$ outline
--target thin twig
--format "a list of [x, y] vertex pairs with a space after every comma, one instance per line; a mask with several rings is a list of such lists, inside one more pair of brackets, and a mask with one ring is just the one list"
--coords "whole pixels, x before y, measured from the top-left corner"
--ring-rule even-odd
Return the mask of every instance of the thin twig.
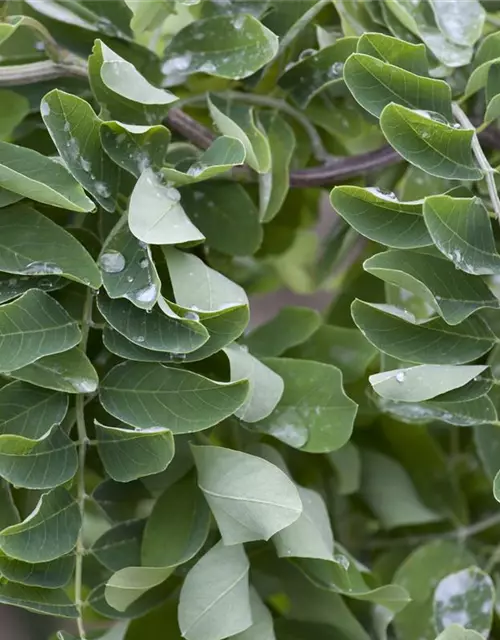
[[453, 103], [452, 108], [454, 117], [464, 129], [471, 129], [475, 131], [472, 140], [472, 151], [479, 166], [485, 174], [485, 178], [491, 203], [498, 220], [500, 221], [500, 200], [495, 181], [495, 171], [491, 166], [483, 151], [477, 135], [472, 124], [465, 113], [458, 104]]

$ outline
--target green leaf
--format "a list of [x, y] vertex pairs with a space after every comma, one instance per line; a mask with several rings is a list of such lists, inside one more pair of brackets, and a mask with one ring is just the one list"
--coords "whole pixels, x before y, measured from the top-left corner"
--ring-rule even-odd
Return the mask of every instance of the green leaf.
[[44, 96], [40, 109], [42, 117], [56, 147], [67, 168], [75, 178], [97, 201], [106, 211], [114, 211], [116, 207], [116, 198], [119, 180], [119, 170], [106, 154], [101, 145], [99, 132], [100, 126], [100, 121], [89, 104], [81, 98], [56, 89]]
[[111, 576], [106, 584], [105, 591], [105, 597], [108, 605], [121, 612], [125, 612], [129, 606], [135, 602], [149, 590], [163, 583], [170, 575], [173, 569], [170, 567], [156, 568], [158, 567], [136, 567], [128, 566], [118, 571]]
[[148, 428], [162, 426], [170, 430], [175, 434], [196, 432], [214, 425], [231, 415], [243, 404], [248, 393], [248, 382], [244, 381], [229, 383], [217, 382], [186, 370], [165, 367], [159, 364], [151, 364], [126, 362], [115, 367], [108, 373], [102, 382], [100, 390], [100, 398], [103, 405], [108, 412], [127, 423], [140, 428]]
[[363, 266], [365, 270], [387, 282], [411, 292], [425, 301], [450, 325], [457, 325], [479, 309], [487, 307], [498, 308], [499, 302], [484, 282], [480, 279], [456, 270], [451, 262], [431, 255], [400, 251], [389, 251], [375, 255], [364, 262]]
[[392, 37], [382, 33], [365, 33], [358, 39], [357, 46], [357, 52], [371, 56], [389, 64], [397, 66], [419, 76], [427, 76], [429, 72], [429, 67], [425, 45], [406, 42], [401, 39]]
[[183, 308], [191, 310], [192, 314], [204, 318], [214, 317], [235, 308], [248, 304], [248, 299], [244, 289], [217, 271], [211, 268], [195, 255], [169, 247], [163, 249], [168, 268], [176, 303]]
[[134, 237], [126, 224], [122, 224], [122, 218], [108, 236], [102, 248], [99, 261], [101, 267], [103, 284], [107, 294], [112, 299], [125, 298], [141, 309], [151, 309], [156, 302], [160, 293], [161, 284], [152, 258], [150, 249]]
[[327, 459], [335, 471], [336, 479], [336, 488], [339, 495], [351, 495], [359, 490], [361, 482], [361, 458], [358, 448], [351, 442], [348, 443], [336, 451], [327, 454]]
[[390, 400], [409, 402], [419, 402], [431, 399], [454, 389], [462, 387], [485, 371], [487, 365], [454, 366], [440, 365], [422, 365], [418, 366], [382, 372], [370, 376], [369, 380], [374, 390], [381, 396]]
[[68, 408], [68, 396], [32, 386], [21, 382], [13, 382], [0, 388], [0, 434], [13, 434], [36, 439], [40, 437], [48, 431], [52, 425], [61, 423], [65, 416]]
[[200, 72], [215, 76], [237, 80], [245, 78], [253, 74], [273, 59], [278, 51], [278, 37], [252, 16], [247, 14], [241, 14], [234, 18], [223, 15], [202, 19], [192, 22], [175, 35], [165, 52], [166, 62], [163, 69], [166, 74], [172, 69], [178, 69], [187, 74]]
[[100, 292], [98, 299], [98, 309], [113, 328], [133, 343], [139, 346], [156, 351], [178, 354], [191, 352], [203, 345], [208, 339], [208, 331], [198, 322], [189, 318], [181, 318], [172, 312], [170, 316], [163, 312], [159, 306], [155, 306], [149, 313], [122, 298], [113, 300]]
[[394, 620], [394, 624], [397, 635], [412, 640], [423, 638], [427, 640], [434, 640], [436, 634], [433, 616], [433, 596], [434, 590], [439, 581], [450, 573], [465, 569], [474, 563], [474, 556], [461, 544], [443, 540], [436, 540], [417, 548], [407, 557], [397, 570], [394, 576], [394, 581], [408, 591], [412, 600], [403, 611], [397, 614]]
[[276, 113], [261, 113], [258, 120], [266, 133], [271, 151], [271, 168], [269, 172], [260, 176], [259, 205], [260, 217], [263, 222], [269, 222], [279, 213], [289, 190], [289, 170], [296, 144], [294, 131], [287, 122]]
[[213, 121], [222, 134], [238, 139], [244, 146], [246, 153], [246, 161], [257, 173], [268, 173], [271, 168], [271, 152], [268, 139], [255, 123], [253, 108], [236, 103], [226, 102], [213, 96], [208, 98], [208, 105]]
[[170, 640], [182, 640], [177, 620], [177, 600], [170, 600], [162, 604], [160, 608], [155, 609], [140, 619], [131, 621], [128, 625], [126, 635], [124, 640], [142, 640], [147, 633], [153, 636], [161, 629]]
[[0, 307], [0, 371], [4, 372], [16, 370], [39, 359], [44, 356], [65, 351], [76, 345], [80, 341], [81, 335], [77, 324], [58, 303], [47, 294], [39, 290], [31, 289], [16, 300]]
[[145, 3], [141, 0], [124, 0], [133, 13], [133, 17], [130, 24], [132, 30], [139, 33], [153, 29], [159, 24], [163, 24], [163, 21], [171, 15], [175, 10], [175, 3], [170, 0], [160, 0], [159, 2]]
[[445, 37], [449, 40], [459, 45], [466, 45], [473, 46], [482, 35], [486, 13], [479, 1], [475, 0], [462, 4], [445, 0], [430, 0], [430, 4], [433, 10], [438, 26]]
[[349, 328], [323, 325], [307, 340], [287, 352], [288, 357], [315, 361], [333, 365], [340, 369], [346, 383], [356, 381], [364, 375], [366, 370], [377, 354], [377, 350], [368, 342], [358, 330]]
[[10, 377], [25, 381], [38, 386], [68, 393], [92, 393], [97, 389], [99, 380], [96, 371], [87, 356], [78, 348], [74, 348], [66, 352], [44, 357], [31, 364], [11, 372]]
[[178, 614], [179, 624], [182, 636], [188, 640], [221, 640], [246, 630], [252, 625], [252, 620], [248, 580], [249, 564], [242, 545], [226, 547], [219, 543], [204, 555], [190, 571], [186, 577], [181, 591]]
[[69, 552], [74, 548], [81, 526], [81, 519], [78, 505], [66, 490], [62, 488], [58, 488], [50, 492], [43, 494], [32, 513], [23, 521], [3, 529], [0, 533], [0, 549], [10, 557], [26, 562], [38, 563], [51, 561]]
[[273, 618], [268, 609], [262, 601], [258, 593], [255, 588], [250, 587], [250, 601], [252, 624], [249, 628], [231, 637], [235, 640], [277, 640], [274, 631]]
[[234, 343], [224, 349], [229, 361], [232, 381], [247, 379], [249, 383], [249, 394], [246, 401], [235, 413], [237, 417], [246, 422], [251, 423], [261, 420], [268, 416], [275, 408], [283, 395], [284, 385], [282, 378], [249, 353], [247, 348]]
[[356, 49], [357, 38], [351, 37], [339, 38], [335, 43], [314, 53], [295, 64], [279, 78], [279, 86], [289, 93], [291, 97], [302, 109], [306, 107], [314, 96], [328, 88], [330, 94], [335, 95], [342, 92], [344, 86], [343, 77], [344, 62]]
[[95, 426], [98, 452], [106, 472], [113, 479], [119, 482], [129, 482], [133, 480], [164, 471], [174, 457], [174, 442], [172, 434], [168, 429], [161, 427], [152, 427], [141, 430], [134, 430], [104, 425], [96, 421]]
[[411, 109], [429, 110], [443, 115], [448, 121], [452, 121], [451, 102], [451, 88], [446, 82], [421, 76], [363, 53], [353, 53], [347, 60], [344, 67], [344, 76], [346, 85], [357, 102], [372, 115], [379, 117], [386, 106], [392, 103], [402, 105]]
[[497, 253], [492, 229], [487, 210], [479, 198], [455, 198], [445, 195], [426, 197], [424, 204], [424, 218], [428, 229], [437, 248], [461, 270], [474, 275], [494, 275], [500, 273], [500, 255]]
[[41, 587], [51, 589], [63, 587], [69, 583], [74, 570], [74, 557], [71, 555], [66, 555], [51, 562], [45, 563], [30, 564], [4, 557], [0, 557], [0, 575], [10, 582], [13, 582], [31, 587]]
[[380, 125], [387, 140], [396, 151], [405, 159], [412, 164], [435, 176], [457, 180], [478, 180], [482, 178], [482, 171], [476, 164], [471, 151], [472, 138], [475, 134], [473, 129], [468, 130], [456, 129], [433, 119], [431, 115], [418, 112], [396, 104], [389, 104], [383, 110], [380, 117]]
[[123, 169], [139, 178], [143, 170], [150, 167], [156, 170], [160, 169], [165, 163], [165, 158], [171, 137], [170, 131], [162, 125], [148, 126], [130, 125], [115, 121], [101, 122], [100, 133], [100, 138], [102, 146], [111, 159]]
[[241, 185], [229, 182], [217, 182], [208, 181], [190, 186], [186, 186], [181, 189], [182, 203], [186, 213], [206, 239], [208, 245], [212, 248], [228, 255], [241, 256], [253, 254], [260, 246], [263, 234], [259, 219], [259, 212], [248, 193]]
[[457, 623], [476, 630], [481, 636], [488, 637], [492, 626], [495, 600], [496, 599], [494, 583], [489, 575], [477, 567], [473, 566], [448, 575], [439, 582], [434, 593], [434, 618], [437, 631], [442, 631], [452, 624]]
[[0, 439], [0, 475], [16, 486], [32, 489], [50, 489], [63, 484], [74, 476], [78, 467], [76, 444], [55, 424], [50, 430], [37, 439], [29, 438], [15, 434], [1, 434]]
[[62, 589], [45, 589], [7, 582], [6, 584], [0, 584], [0, 603], [11, 606], [20, 607], [36, 613], [74, 619], [78, 618], [78, 611], [73, 603]]
[[302, 512], [301, 499], [293, 482], [277, 467], [264, 459], [238, 451], [212, 446], [194, 446], [192, 448], [198, 473], [198, 482], [216, 519], [224, 544], [233, 545], [255, 540], [267, 540], [279, 531], [296, 521]]
[[[28, 100], [24, 96], [9, 90], [0, 90], [0, 102], [2, 105], [2, 111], [0, 114], [0, 140], [8, 140], [30, 111], [30, 105]], [[2, 37], [0, 32], [0, 42]]]
[[95, 541], [91, 549], [92, 554], [96, 557], [103, 566], [109, 570], [115, 572], [130, 565], [140, 565], [140, 559], [141, 541], [146, 521], [142, 519], [138, 520], [135, 519], [122, 522], [108, 530]]
[[482, 635], [473, 630], [466, 629], [461, 626], [456, 624], [452, 624], [447, 627], [435, 640], [480, 640], [484, 637]]
[[0, 186], [30, 199], [57, 207], [79, 212], [89, 212], [95, 210], [95, 205], [85, 194], [82, 188], [63, 165], [31, 149], [14, 145], [4, 142], [0, 142]]
[[89, 78], [93, 93], [105, 112], [121, 122], [137, 125], [149, 125], [158, 124], [164, 118], [170, 107], [177, 99], [172, 93], [154, 86], [130, 63], [116, 53], [100, 40], [96, 40], [94, 45], [93, 52], [88, 61]]
[[470, 317], [458, 325], [450, 326], [440, 319], [432, 319], [418, 324], [410, 315], [395, 308], [365, 303], [355, 299], [351, 308], [353, 320], [365, 337], [376, 347], [383, 352], [400, 360], [420, 364], [464, 364], [484, 355], [493, 345], [496, 339], [485, 321], [477, 316]]
[[6, 273], [0, 273], [0, 303], [8, 302], [18, 297], [29, 290], [34, 288], [49, 291], [63, 288], [66, 283], [63, 278], [53, 277], [39, 277], [27, 276], [15, 277]]
[[176, 168], [163, 167], [162, 174], [165, 179], [179, 185], [186, 185], [205, 180], [226, 172], [234, 166], [243, 164], [245, 160], [246, 152], [242, 142], [236, 138], [226, 136], [222, 136], [215, 139], [208, 149], [192, 164], [183, 171]]
[[0, 270], [13, 274], [49, 276], [60, 275], [97, 289], [101, 286], [101, 279], [97, 266], [88, 252], [73, 236], [51, 220], [27, 205], [19, 204], [3, 210], [0, 219]]
[[13, 499], [10, 487], [4, 480], [0, 480], [0, 526], [2, 529], [12, 524], [18, 523], [20, 519], [19, 513]]
[[379, 519], [384, 529], [391, 529], [396, 527], [435, 522], [441, 520], [442, 516], [424, 505], [420, 499], [404, 468], [391, 458], [373, 451], [364, 451], [362, 455], [362, 462], [363, 476], [361, 494]]
[[210, 523], [210, 511], [207, 504], [192, 475], [188, 475], [167, 488], [157, 500], [147, 521], [142, 543], [142, 564], [146, 566], [159, 567], [170, 567], [183, 564], [193, 558], [199, 551], [207, 539]]
[[255, 425], [256, 430], [269, 434], [291, 446], [312, 453], [324, 453], [340, 448], [348, 441], [352, 433], [353, 425], [357, 410], [357, 404], [346, 395], [342, 386], [342, 374], [336, 367], [318, 362], [283, 358], [267, 358], [262, 361], [284, 379], [285, 389], [281, 400], [274, 411], [266, 418]]
[[194, 225], [187, 216], [181, 203], [181, 195], [177, 189], [165, 186], [151, 169], [146, 168], [142, 173], [134, 188], [130, 200], [128, 215], [128, 224], [133, 235], [141, 241], [150, 244], [178, 244], [203, 241], [205, 237]]
[[245, 336], [244, 341], [252, 353], [258, 356], [278, 356], [287, 350], [301, 344], [311, 337], [320, 326], [321, 318], [316, 310], [305, 307], [290, 307], [282, 307], [275, 316], [268, 322], [252, 330], [249, 334]]
[[293, 523], [276, 534], [272, 539], [279, 557], [293, 557], [312, 558], [328, 560], [333, 560], [334, 541], [327, 509], [323, 499], [319, 493], [305, 487], [297, 486], [303, 509], [299, 518]]
[[337, 212], [357, 231], [370, 239], [393, 248], [406, 249], [416, 248], [431, 245], [432, 241], [427, 230], [422, 214], [422, 205], [418, 202], [401, 202], [391, 193], [387, 194], [378, 189], [363, 188], [355, 186], [342, 186], [333, 188], [330, 197], [332, 205]]
[[500, 34], [496, 31], [487, 36], [482, 42], [478, 49], [474, 59], [472, 72], [468, 78], [464, 93], [465, 96], [469, 96], [475, 93], [484, 87], [487, 83], [488, 75], [491, 67], [500, 61], [500, 57], [498, 54], [498, 44], [500, 40]]

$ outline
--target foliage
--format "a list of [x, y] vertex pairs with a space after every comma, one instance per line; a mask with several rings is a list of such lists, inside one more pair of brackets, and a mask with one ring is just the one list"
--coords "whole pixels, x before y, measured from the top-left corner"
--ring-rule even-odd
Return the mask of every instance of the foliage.
[[[302, 640], [334, 638], [345, 640], [467, 640], [499, 637], [500, 427], [500, 277], [498, 185], [500, 93], [500, 4], [473, 0], [373, 0], [367, 3], [338, 0], [108, 0], [11, 0], [1, 6], [0, 63], [0, 603], [63, 618], [58, 640], [178, 640]], [[284, 288], [303, 294], [323, 292], [330, 304], [322, 314], [306, 307], [284, 307], [265, 325], [249, 329], [250, 297]], [[315, 229], [330, 190], [330, 230], [321, 238]]]

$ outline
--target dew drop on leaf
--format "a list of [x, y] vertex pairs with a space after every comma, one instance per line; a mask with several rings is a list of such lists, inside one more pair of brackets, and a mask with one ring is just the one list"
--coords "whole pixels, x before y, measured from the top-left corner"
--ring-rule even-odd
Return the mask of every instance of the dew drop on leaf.
[[114, 251], [110, 251], [101, 255], [99, 259], [99, 263], [103, 271], [107, 273], [120, 273], [125, 268], [126, 264], [125, 258], [120, 252]]

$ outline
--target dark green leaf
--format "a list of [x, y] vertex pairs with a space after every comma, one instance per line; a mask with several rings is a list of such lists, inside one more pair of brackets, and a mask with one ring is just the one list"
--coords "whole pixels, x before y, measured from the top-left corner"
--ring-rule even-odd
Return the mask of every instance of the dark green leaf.
[[440, 319], [433, 319], [419, 323], [408, 313], [395, 308], [365, 303], [356, 299], [352, 306], [352, 316], [357, 326], [371, 343], [383, 352], [400, 360], [420, 364], [463, 364], [474, 360], [487, 352], [497, 340], [485, 321], [477, 316], [470, 317], [457, 326], [450, 326]]
[[0, 575], [8, 581], [25, 585], [29, 587], [40, 587], [52, 589], [63, 587], [69, 583], [74, 569], [74, 555], [67, 555], [47, 563], [30, 564], [4, 557], [0, 557]]
[[393, 248], [407, 249], [427, 246], [433, 243], [426, 228], [422, 213], [422, 205], [418, 202], [400, 202], [392, 193], [388, 194], [378, 189], [361, 188], [354, 186], [335, 187], [331, 194], [331, 202], [336, 211], [352, 226], [360, 233], [370, 239]]
[[28, 291], [16, 300], [0, 307], [0, 371], [6, 372], [18, 369], [39, 359], [44, 356], [65, 351], [76, 345], [81, 340], [80, 331], [77, 324], [58, 303], [47, 294], [39, 290], [33, 289]]
[[434, 120], [430, 114], [418, 112], [397, 104], [389, 104], [384, 108], [380, 117], [380, 122], [382, 130], [389, 143], [402, 157], [412, 164], [435, 176], [457, 180], [479, 180], [482, 176], [482, 172], [476, 164], [471, 151], [471, 142], [474, 135], [474, 130], [461, 130]]
[[241, 14], [234, 18], [230, 16], [218, 16], [211, 18], [200, 19], [191, 23], [175, 35], [165, 52], [166, 60], [163, 70], [167, 75], [172, 69], [180, 70], [188, 74], [198, 72], [231, 79], [241, 79], [251, 75], [273, 59], [278, 50], [278, 37], [251, 15]]
[[127, 423], [140, 428], [148, 428], [162, 426], [171, 430], [175, 434], [196, 432], [212, 426], [232, 414], [243, 404], [248, 393], [248, 382], [223, 383], [210, 380], [200, 375], [184, 370], [165, 367], [159, 364], [152, 364], [127, 362], [113, 368], [102, 382], [100, 392], [101, 402], [108, 412]]
[[99, 203], [106, 211], [114, 211], [116, 206], [116, 200], [119, 178], [118, 168], [108, 157], [101, 145], [99, 132], [100, 126], [100, 121], [89, 104], [84, 100], [75, 96], [56, 89], [43, 97], [40, 109], [45, 124], [60, 155], [68, 169], [76, 179]]
[[401, 39], [392, 37], [381, 33], [364, 33], [359, 39], [357, 45], [357, 52], [368, 55], [416, 74], [422, 76], [428, 75], [429, 69], [425, 46], [422, 44], [412, 44]]
[[140, 557], [141, 541], [145, 524], [145, 520], [128, 520], [113, 527], [107, 531], [95, 541], [91, 549], [92, 554], [110, 571], [117, 571], [131, 564], [140, 564]]
[[19, 607], [40, 614], [76, 619], [78, 616], [78, 611], [73, 603], [62, 589], [45, 589], [17, 584], [9, 582], [5, 584], [0, 584], [0, 602], [6, 605]]

